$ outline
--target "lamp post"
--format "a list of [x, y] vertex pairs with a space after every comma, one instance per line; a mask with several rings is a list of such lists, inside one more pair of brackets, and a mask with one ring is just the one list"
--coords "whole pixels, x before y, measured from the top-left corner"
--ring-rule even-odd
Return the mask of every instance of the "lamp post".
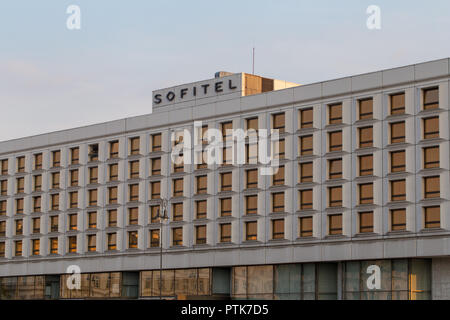
[[160, 295], [160, 301], [162, 298], [162, 265], [163, 245], [163, 222], [168, 219], [167, 208], [167, 200], [165, 199], [161, 199], [160, 204], [160, 208], [157, 209], [157, 218], [159, 218], [160, 224], [160, 276], [159, 283]]

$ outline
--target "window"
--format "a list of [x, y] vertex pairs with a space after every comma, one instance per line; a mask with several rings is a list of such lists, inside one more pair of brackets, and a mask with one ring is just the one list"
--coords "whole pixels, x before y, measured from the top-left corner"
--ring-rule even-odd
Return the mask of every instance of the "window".
[[88, 190], [88, 196], [89, 206], [96, 206], [97, 204], [97, 196], [98, 194], [97, 189], [91, 189], [93, 190]]
[[272, 196], [272, 212], [284, 212], [284, 192], [281, 192], [277, 193], [273, 193]]
[[284, 219], [275, 219], [277, 220], [272, 220], [272, 239], [276, 240], [279, 239], [284, 239]]
[[220, 209], [221, 215], [222, 217], [227, 216], [231, 216], [232, 212], [232, 198], [221, 198], [220, 201]]
[[195, 227], [196, 231], [196, 244], [206, 244], [206, 225], [200, 225], [202, 226], [197, 226]]
[[329, 235], [341, 235], [342, 233], [342, 214], [337, 214], [333, 215], [329, 215], [328, 217], [329, 229]]
[[50, 195], [51, 203], [51, 210], [56, 211], [54, 210], [59, 210], [59, 194], [52, 194]]
[[394, 181], [390, 181], [391, 191], [391, 201], [401, 201], [406, 200], [406, 180], [392, 180]]
[[373, 145], [373, 127], [371, 126], [369, 127], [365, 127], [359, 128], [359, 147], [362, 148], [372, 147]]
[[41, 196], [34, 196], [33, 199], [33, 212], [41, 212]]
[[205, 219], [207, 216], [207, 201], [205, 200], [198, 200], [200, 201], [196, 201], [196, 219]]
[[436, 198], [440, 197], [440, 177], [438, 176], [434, 176], [432, 177], [425, 177], [423, 178], [424, 188], [424, 198]]
[[340, 103], [336, 104], [333, 104], [328, 106], [329, 118], [329, 124], [338, 124], [342, 123], [342, 104]]
[[306, 210], [313, 209], [313, 189], [304, 189], [306, 190], [301, 190], [299, 191], [300, 195], [300, 210]]
[[51, 175], [51, 188], [54, 189], [59, 189], [60, 185], [60, 173], [58, 172], [53, 172]]
[[306, 163], [301, 163], [299, 164], [300, 174], [300, 183], [313, 182], [313, 162], [304, 162]]
[[77, 216], [79, 215], [75, 214], [69, 214], [68, 217], [69, 222], [69, 226], [68, 230], [77, 230]]
[[424, 140], [425, 139], [439, 138], [439, 117], [434, 117], [430, 118], [427, 118], [423, 119]]
[[311, 237], [313, 234], [313, 217], [300, 217], [299, 220], [299, 236], [302, 237]]
[[303, 129], [308, 128], [312, 128], [313, 126], [313, 108], [306, 108], [308, 109], [303, 109], [299, 111], [300, 115], [300, 128]]
[[117, 225], [117, 210], [115, 209], [110, 209], [112, 210], [108, 210], [108, 227], [116, 227]]
[[118, 179], [118, 164], [110, 164], [109, 167], [109, 180], [112, 181], [117, 181]]
[[135, 160], [137, 161], [130, 161], [129, 164], [129, 175], [130, 179], [138, 179], [139, 177], [139, 160]]
[[404, 114], [405, 112], [405, 93], [403, 92], [399, 93], [390, 95], [390, 105], [391, 107], [390, 111], [391, 115]]
[[1, 202], [0, 200], [0, 216], [6, 215], [7, 211], [7, 202], [6, 200], [2, 200]]
[[113, 141], [109, 142], [109, 158], [118, 158], [119, 154], [119, 141]]
[[183, 203], [175, 203], [173, 204], [172, 205], [172, 212], [173, 210], [172, 219], [174, 221], [182, 221], [183, 219]]
[[278, 167], [277, 173], [274, 174], [272, 179], [272, 184], [275, 186], [280, 185], [284, 185], [285, 169], [284, 165]]
[[118, 187], [116, 186], [112, 187], [108, 187], [108, 196], [109, 204], [117, 204], [118, 202]]
[[233, 125], [231, 121], [229, 122], [227, 122], [221, 123], [221, 129], [222, 133], [223, 141], [227, 141], [232, 139], [232, 133]]
[[252, 221], [250, 222], [246, 222], [245, 225], [246, 237], [246, 241], [256, 241], [257, 239], [257, 223], [256, 221]]
[[390, 125], [391, 141], [392, 145], [394, 143], [400, 143], [405, 142], [405, 122], [404, 121], [402, 122], [391, 123]]
[[173, 228], [172, 231], [172, 245], [175, 246], [181, 246], [183, 243], [183, 232], [182, 227], [177, 227], [179, 228]]
[[90, 162], [94, 162], [99, 160], [99, 149], [98, 144], [93, 144], [88, 146], [88, 161]]
[[139, 154], [140, 150], [140, 138], [138, 137], [134, 137], [129, 139], [130, 145], [130, 155], [135, 155]]
[[256, 188], [258, 187], [258, 169], [249, 169], [251, 170], [246, 170], [246, 187], [247, 189]]
[[77, 208], [78, 206], [78, 192], [76, 191], [72, 192], [69, 192], [69, 208]]
[[278, 141], [274, 141], [272, 145], [274, 149], [274, 155], [275, 159], [284, 159], [285, 157], [285, 139], [279, 139]]
[[372, 204], [373, 202], [373, 183], [368, 183], [364, 184], [359, 184], [359, 202], [361, 205], [364, 204]]
[[373, 175], [373, 155], [371, 154], [369, 155], [365, 155], [359, 156], [359, 174], [360, 176]]
[[33, 191], [41, 191], [42, 189], [42, 175], [37, 175], [33, 176], [33, 187], [34, 187]]
[[96, 235], [94, 234], [89, 234], [91, 235], [87, 235], [87, 248], [89, 252], [95, 252], [96, 250]]
[[150, 230], [150, 247], [154, 248], [155, 247], [159, 247], [160, 245], [160, 231], [157, 229], [153, 230]]
[[129, 231], [128, 234], [128, 248], [131, 249], [137, 249], [138, 247], [138, 231]]
[[68, 252], [71, 253], [76, 253], [77, 247], [77, 241], [76, 236], [69, 236], [68, 239]]
[[117, 234], [115, 233], [108, 233], [107, 236], [107, 247], [108, 251], [116, 250], [117, 248], [116, 243], [117, 245]]
[[200, 152], [196, 153], [198, 165], [197, 163], [197, 169], [204, 169], [208, 167], [207, 161], [208, 155], [207, 156], [207, 151], [208, 150], [204, 149]]
[[203, 125], [201, 128], [201, 135], [200, 137], [202, 144], [206, 145], [207, 143], [208, 145], [208, 125]]
[[89, 182], [90, 184], [94, 184], [98, 183], [98, 167], [90, 167], [89, 170]]
[[61, 155], [59, 150], [57, 151], [53, 151], [52, 154], [52, 167], [59, 167], [60, 165], [60, 161]]
[[24, 177], [21, 177], [16, 179], [17, 188], [17, 192], [18, 194], [23, 193], [24, 193], [24, 183], [25, 185]]
[[23, 233], [23, 220], [21, 219], [17, 219], [19, 220], [15, 220], [15, 234], [18, 235], [22, 235]]
[[18, 173], [22, 173], [25, 172], [25, 158], [23, 155], [22, 157], [18, 157], [17, 160], [17, 171]]
[[130, 202], [134, 202], [139, 201], [139, 184], [130, 184], [129, 187], [129, 200]]
[[154, 134], [150, 137], [152, 137], [152, 146], [151, 151], [154, 152], [161, 151], [161, 145], [162, 147], [161, 141], [162, 143], [161, 134], [162, 133], [157, 133], [159, 134]]
[[19, 240], [14, 242], [15, 244], [15, 256], [22, 256], [22, 240]]
[[32, 255], [39, 255], [40, 251], [40, 240], [38, 239], [33, 239], [32, 242]]
[[373, 98], [368, 98], [366, 99], [362, 99], [358, 101], [359, 103], [359, 120], [370, 119], [374, 118], [373, 117]]
[[394, 151], [390, 153], [391, 165], [391, 171], [392, 173], [399, 172], [404, 172], [406, 169], [406, 155], [405, 150], [401, 150], [399, 151]]
[[313, 137], [312, 135], [309, 135], [305, 136], [301, 136], [300, 139], [300, 155], [304, 156], [313, 154]]
[[231, 223], [223, 223], [225, 224], [220, 224], [220, 242], [225, 243], [231, 242]]
[[330, 187], [328, 188], [329, 192], [329, 207], [341, 207], [342, 205], [342, 186], [337, 186], [333, 187]]
[[97, 228], [97, 212], [88, 212], [88, 229], [93, 229]]
[[160, 198], [161, 181], [156, 181], [155, 182], [151, 182], [151, 199], [156, 199]]
[[246, 151], [245, 149], [246, 155], [246, 163], [249, 164], [257, 164], [258, 160], [258, 144], [256, 143], [247, 143], [245, 147], [246, 147]]
[[70, 157], [71, 161], [70, 164], [73, 165], [79, 164], [79, 147], [75, 147], [70, 149]]
[[0, 242], [0, 257], [5, 257], [5, 242]]
[[158, 211], [160, 206], [158, 205], [154, 205], [149, 207], [150, 221], [150, 223], [155, 223], [159, 222]]
[[342, 149], [342, 131], [336, 131], [334, 132], [329, 132], [329, 152], [337, 151], [341, 151]]
[[175, 197], [179, 197], [183, 196], [183, 178], [179, 179], [173, 179], [173, 196]]
[[161, 158], [155, 158], [151, 159], [151, 174], [154, 175], [161, 175]]
[[440, 226], [440, 206], [432, 206], [430, 207], [425, 207], [424, 210], [424, 226], [426, 229], [433, 228], [439, 228]]
[[196, 189], [197, 187], [196, 193], [199, 194], [206, 194], [207, 192], [207, 176], [205, 175], [201, 176], [197, 176], [196, 179]]
[[391, 217], [391, 230], [393, 231], [397, 231], [406, 230], [406, 209], [392, 209], [391, 211], [390, 209]]
[[138, 224], [139, 212], [138, 208], [136, 207], [132, 208], [129, 208], [128, 211], [128, 224], [131, 225], [136, 225]]
[[250, 118], [246, 119], [246, 123], [247, 131], [252, 130], [258, 132], [258, 117], [252, 117], [254, 118]]
[[6, 235], [6, 221], [0, 221], [0, 237], [5, 237]]
[[329, 179], [338, 179], [342, 178], [342, 159], [340, 158], [336, 159], [332, 159], [328, 160], [329, 168]]
[[233, 164], [233, 160], [232, 147], [223, 147], [222, 152], [223, 152], [222, 157], [222, 165], [231, 165]]
[[245, 203], [246, 215], [255, 215], [257, 214], [258, 204], [258, 196], [256, 195], [247, 195], [249, 196], [245, 196]]
[[176, 157], [176, 161], [173, 162], [173, 172], [175, 173], [180, 172], [184, 172], [184, 157], [182, 153], [181, 153]]
[[279, 114], [275, 114], [271, 117], [273, 117], [273, 129], [278, 130], [279, 130], [279, 133], [284, 133], [285, 131], [285, 113], [277, 113]]
[[423, 90], [423, 109], [426, 110], [434, 109], [439, 108], [439, 90], [436, 86], [436, 88], [428, 88]]
[[439, 146], [435, 146], [431, 147], [427, 147], [423, 148], [423, 155], [424, 169], [434, 168], [438, 168], [440, 166], [439, 153]]
[[50, 216], [50, 232], [58, 232], [58, 227], [59, 223], [58, 218], [60, 217], [56, 216]]
[[0, 181], [0, 195], [5, 196], [7, 195], [7, 188], [8, 182], [7, 180], [4, 180]]
[[24, 212], [24, 199], [22, 198], [18, 198], [20, 199], [16, 199], [16, 214], [23, 214]]
[[34, 170], [41, 170], [42, 168], [42, 162], [43, 158], [42, 157], [42, 153], [38, 153], [40, 154], [35, 154], [34, 157]]
[[76, 170], [71, 170], [70, 173], [70, 186], [78, 186], [79, 180], [78, 181], [79, 172], [78, 174], [78, 169], [74, 169]]
[[221, 187], [221, 191], [231, 191], [232, 189], [232, 172], [229, 172], [225, 173], [221, 173], [220, 175]]
[[4, 159], [0, 161], [0, 175], [7, 175], [8, 173], [8, 160], [6, 159]]

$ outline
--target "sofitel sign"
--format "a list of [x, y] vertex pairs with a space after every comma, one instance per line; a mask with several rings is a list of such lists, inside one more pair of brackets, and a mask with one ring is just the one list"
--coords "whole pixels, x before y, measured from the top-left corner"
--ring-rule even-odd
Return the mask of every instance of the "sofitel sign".
[[155, 93], [153, 97], [153, 101], [154, 105], [158, 105], [162, 103], [169, 103], [174, 102], [175, 99], [180, 100], [185, 99], [188, 95], [192, 97], [204, 97], [213, 94], [219, 94], [225, 91], [232, 91], [238, 88], [237, 84], [231, 79], [218, 80], [218, 81], [185, 87], [170, 89], [164, 93]]

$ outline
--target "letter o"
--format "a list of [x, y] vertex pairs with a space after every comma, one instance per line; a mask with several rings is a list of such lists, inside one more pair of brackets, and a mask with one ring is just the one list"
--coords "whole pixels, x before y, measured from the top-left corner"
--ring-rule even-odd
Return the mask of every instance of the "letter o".
[[175, 93], [171, 91], [169, 91], [166, 96], [167, 100], [169, 101], [173, 101], [175, 97]]

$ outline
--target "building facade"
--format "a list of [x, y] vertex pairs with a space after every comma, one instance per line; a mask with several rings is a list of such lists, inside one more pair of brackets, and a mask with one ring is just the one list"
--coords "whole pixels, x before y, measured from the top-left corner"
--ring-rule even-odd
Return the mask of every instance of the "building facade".
[[[450, 196], [449, 58], [419, 64], [306, 85], [302, 85], [245, 74], [218, 73], [214, 79], [155, 91], [153, 95], [153, 112], [147, 115], [9, 141], [0, 142], [0, 299], [151, 298], [335, 299], [450, 299], [450, 220], [447, 216]], [[266, 129], [270, 137], [278, 132], [277, 142], [270, 141], [267, 147], [272, 163], [261, 163], [261, 141], [247, 137], [241, 150], [234, 144], [232, 130], [258, 133]], [[212, 141], [208, 133], [212, 128], [222, 134], [216, 154], [219, 163], [203, 163]], [[70, 290], [71, 265], [81, 272], [81, 287]], [[167, 199], [168, 220], [160, 223], [161, 199]], [[271, 175], [261, 173], [275, 162], [277, 170]], [[173, 161], [173, 154], [178, 145], [184, 147], [178, 153], [182, 161]], [[160, 266], [160, 242], [162, 246], [162, 272]], [[236, 163], [239, 156], [246, 161]]]

